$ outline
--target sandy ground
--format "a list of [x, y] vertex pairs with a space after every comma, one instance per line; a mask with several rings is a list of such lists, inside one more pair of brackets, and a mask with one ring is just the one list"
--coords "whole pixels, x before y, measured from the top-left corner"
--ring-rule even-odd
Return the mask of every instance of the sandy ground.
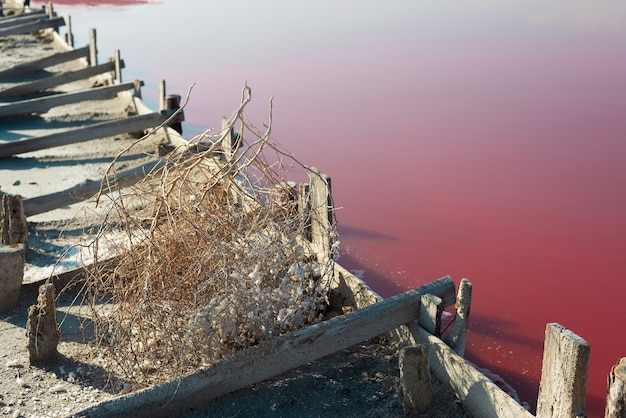
[[[14, 309], [0, 314], [0, 415], [15, 417], [45, 417], [69, 415], [86, 407], [129, 391], [134, 385], [110, 373], [112, 360], [93, 352], [84, 338], [89, 336], [89, 323], [86, 310], [78, 305], [76, 291], [62, 293], [57, 301], [58, 317], [62, 336], [57, 360], [33, 366], [29, 363], [25, 330], [27, 308], [36, 302], [37, 286], [31, 285], [22, 288], [19, 304]], [[398, 368], [397, 347], [390, 345], [383, 339], [375, 339], [216, 401], [201, 410], [185, 411], [191, 417], [218, 416], [360, 416], [393, 417], [406, 416], [397, 393]], [[0, 161], [0, 186], [3, 191], [29, 198], [68, 188], [88, 178], [98, 179], [106, 169], [115, 155], [132, 141], [134, 137], [115, 137], [29, 153]], [[53, 265], [59, 270], [73, 268], [70, 248], [75, 244], [88, 220], [75, 217], [81, 204], [66, 207], [30, 218], [30, 244], [25, 271], [27, 282], [36, 282], [49, 276]], [[124, 115], [129, 100], [124, 97], [106, 101], [90, 102], [56, 108], [45, 114], [0, 121], [0, 143], [43, 134], [93, 121], [117, 118]], [[0, 38], [0, 69], [42, 53], [50, 53], [60, 48], [47, 38], [18, 37]], [[445, 417], [465, 416], [446, 384], [435, 382], [435, 404], [423, 417]], [[134, 165], [152, 157], [156, 145], [147, 143], [124, 158], [123, 165]], [[23, 80], [0, 80], [0, 90]], [[80, 87], [67, 85], [68, 89]]]

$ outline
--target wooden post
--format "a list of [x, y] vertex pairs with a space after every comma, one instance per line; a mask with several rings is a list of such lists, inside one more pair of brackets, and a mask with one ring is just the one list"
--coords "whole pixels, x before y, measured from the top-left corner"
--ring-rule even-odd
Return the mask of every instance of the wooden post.
[[626, 418], [626, 357], [623, 357], [613, 366], [608, 377], [608, 384], [605, 414], [605, 418]]
[[[141, 99], [142, 97], [141, 87], [144, 85], [143, 81], [138, 80], [134, 80], [133, 83], [134, 97]], [[159, 111], [164, 110], [161, 108], [159, 108]]]
[[[165, 98], [165, 112], [171, 115], [180, 109], [181, 95], [166, 95]], [[182, 135], [183, 130], [181, 122], [184, 120], [184, 116], [182, 112], [179, 112], [169, 123], [168, 127], [172, 128], [177, 132]]]
[[48, 2], [47, 13], [48, 13], [48, 17], [49, 19], [53, 19], [54, 17], [54, 13], [53, 4], [52, 2]]
[[166, 85], [166, 83], [165, 79], [161, 79], [159, 80], [158, 89], [158, 101], [159, 99], [158, 106], [159, 110], [164, 110], [165, 108]]
[[309, 195], [310, 185], [305, 183], [300, 183], [298, 190], [298, 211], [303, 219], [303, 238], [310, 242], [312, 241], [311, 227], [310, 210], [310, 206]]
[[536, 418], [579, 417], [585, 417], [585, 399], [590, 350], [589, 343], [571, 331], [556, 323], [549, 323], [546, 327], [541, 379], [538, 398]]
[[285, 182], [281, 182], [276, 185], [275, 186], [277, 196], [276, 200], [277, 208], [285, 217], [292, 217], [296, 215], [297, 211], [297, 200], [298, 196], [297, 189], [297, 183], [290, 181]]
[[93, 66], [97, 65], [98, 62], [97, 57], [98, 52], [97, 50], [97, 46], [96, 37], [97, 39], [96, 29], [92, 28], [89, 31], [89, 63], [92, 67]]
[[423, 343], [415, 346], [402, 347], [399, 352], [400, 388], [401, 401], [406, 413], [411, 416], [417, 415], [423, 413], [430, 407], [433, 397], [431, 376], [429, 367], [428, 348]]
[[14, 307], [18, 304], [22, 285], [25, 260], [25, 244], [4, 245], [0, 244], [0, 312], [6, 311]]
[[222, 132], [220, 144], [222, 152], [225, 162], [231, 161], [234, 153], [233, 150], [233, 137], [232, 133], [233, 131], [232, 126], [229, 125], [229, 119], [226, 117], [222, 117], [221, 122], [221, 128]]
[[28, 245], [28, 237], [29, 233], [28, 226], [24, 212], [22, 198], [18, 195], [2, 194], [0, 197], [0, 244], [8, 245], [21, 244]]
[[74, 38], [72, 30], [71, 18], [72, 17], [68, 15], [66, 18], [67, 26], [66, 24], [67, 29], [66, 36], [66, 42], [69, 46], [73, 48], [74, 46]]
[[309, 200], [311, 219], [311, 241], [318, 255], [318, 261], [323, 262], [331, 257], [331, 248], [332, 244], [331, 239], [332, 217], [331, 181], [330, 177], [322, 173], [317, 169], [313, 167], [308, 172], [310, 181]]
[[466, 344], [466, 337], [469, 324], [469, 318], [472, 295], [472, 284], [468, 279], [464, 278], [460, 281], [456, 304], [456, 316], [449, 332], [443, 341], [450, 346], [459, 356], [463, 357]]
[[123, 66], [120, 55], [120, 50], [116, 48], [114, 56], [115, 68], [115, 80], [116, 84], [121, 84], [122, 82], [122, 75], [121, 70]]
[[441, 318], [444, 307], [441, 298], [431, 294], [427, 294], [422, 296], [418, 320], [418, 324], [423, 328], [438, 338], [441, 336]]
[[60, 338], [60, 333], [56, 318], [55, 295], [54, 286], [51, 282], [40, 286], [37, 305], [30, 306], [28, 313], [28, 317], [26, 327], [26, 334], [29, 340], [28, 345], [30, 364], [40, 361], [55, 359], [57, 352], [57, 348]]

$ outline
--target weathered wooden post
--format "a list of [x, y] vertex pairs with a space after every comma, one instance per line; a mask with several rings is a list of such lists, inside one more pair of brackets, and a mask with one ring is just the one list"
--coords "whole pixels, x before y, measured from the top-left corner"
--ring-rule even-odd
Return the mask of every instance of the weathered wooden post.
[[24, 213], [22, 197], [18, 195], [2, 194], [0, 196], [0, 244], [8, 245], [19, 244], [24, 244], [26, 247], [28, 243], [28, 224]]
[[331, 251], [332, 242], [331, 233], [333, 225], [332, 222], [332, 202], [331, 181], [330, 177], [322, 173], [316, 168], [313, 167], [309, 169], [308, 174], [310, 181], [309, 196], [309, 200], [311, 219], [311, 240], [316, 252], [318, 255], [318, 261], [323, 262], [332, 256]]
[[117, 84], [121, 84], [122, 82], [122, 75], [121, 71], [122, 67], [121, 61], [120, 50], [116, 48], [114, 56], [115, 70], [115, 74], [114, 79]]
[[159, 79], [158, 88], [158, 110], [160, 111], [165, 109], [166, 84], [166, 80], [164, 79]]
[[[173, 113], [180, 109], [181, 95], [166, 95], [164, 101], [165, 99], [165, 110]], [[184, 118], [182, 113], [180, 113], [171, 121], [168, 126], [173, 129], [181, 135], [183, 130], [182, 126], [182, 122]]]
[[301, 183], [298, 188], [298, 210], [300, 214], [303, 218], [303, 236], [306, 240], [310, 242], [312, 241], [311, 230], [310, 207], [309, 196], [309, 192], [310, 188], [309, 184]]
[[98, 51], [97, 50], [96, 33], [96, 29], [92, 28], [89, 31], [89, 62], [90, 66], [94, 66], [98, 64], [97, 55]]
[[419, 309], [418, 324], [423, 328], [433, 335], [439, 338], [441, 335], [441, 318], [444, 307], [442, 299], [437, 296], [430, 294], [426, 294], [422, 296], [420, 307]]
[[284, 182], [281, 182], [275, 185], [276, 193], [277, 196], [276, 201], [277, 208], [284, 217], [292, 217], [296, 215], [297, 211], [297, 202], [298, 196], [296, 183], [291, 181]]
[[25, 254], [28, 242], [28, 224], [24, 212], [22, 198], [18, 195], [0, 194], [0, 312], [13, 308], [18, 303], [23, 279], [23, 273], [25, 261]]
[[542, 368], [542, 374], [539, 391], [536, 418], [579, 417], [585, 417], [585, 402], [587, 378], [590, 353], [589, 343], [576, 334], [557, 323], [549, 323], [546, 327]]
[[37, 301], [37, 305], [33, 305], [29, 307], [26, 329], [28, 340], [29, 357], [31, 364], [39, 361], [55, 359], [57, 352], [57, 348], [60, 338], [60, 333], [56, 318], [55, 295], [54, 285], [51, 283], [47, 283], [39, 287], [39, 293]]
[[4, 245], [0, 244], [0, 312], [6, 311], [16, 306], [19, 300], [22, 283], [25, 260], [25, 244]]
[[406, 413], [410, 415], [416, 415], [425, 412], [430, 406], [433, 398], [431, 377], [429, 368], [428, 349], [425, 344], [419, 344], [415, 346], [407, 346], [399, 350], [400, 388], [400, 395], [402, 403]]
[[[139, 80], [134, 80], [133, 83], [133, 95], [138, 98], [141, 99], [142, 97], [141, 87], [144, 85], [143, 81]], [[162, 110], [160, 107], [159, 110]]]
[[626, 418], [626, 357], [623, 357], [613, 366], [608, 377], [608, 383], [605, 414], [605, 418]]
[[68, 15], [66, 18], [67, 24], [67, 30], [65, 39], [67, 44], [71, 47], [73, 48], [74, 46], [74, 36], [72, 30], [71, 16]]
[[225, 117], [222, 117], [221, 122], [222, 135], [220, 144], [222, 152], [223, 157], [226, 162], [231, 161], [234, 154], [233, 147], [233, 130], [229, 123], [229, 118]]
[[456, 316], [449, 332], [443, 341], [454, 350], [458, 355], [463, 356], [466, 344], [466, 338], [469, 325], [469, 319], [472, 295], [472, 285], [469, 279], [463, 278], [460, 283], [456, 303]]

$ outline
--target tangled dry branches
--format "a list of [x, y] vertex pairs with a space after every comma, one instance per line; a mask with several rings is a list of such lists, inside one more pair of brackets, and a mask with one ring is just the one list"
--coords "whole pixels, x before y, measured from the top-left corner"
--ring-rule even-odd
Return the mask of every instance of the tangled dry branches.
[[[314, 251], [310, 240], [316, 230], [316, 213], [328, 213], [329, 190], [321, 203], [315, 203], [308, 183], [297, 186], [286, 181], [286, 171], [300, 169], [307, 173], [312, 182], [324, 178], [317, 170], [307, 168], [271, 141], [271, 118], [264, 131], [259, 131], [246, 121], [243, 111], [250, 98], [250, 89], [245, 85], [241, 105], [218, 133], [208, 131], [192, 140], [189, 145], [170, 154], [166, 162], [132, 187], [99, 197], [111, 199], [110, 209], [102, 217], [98, 240], [91, 244], [96, 260], [90, 271], [86, 289], [95, 327], [97, 347], [108, 351], [124, 371], [125, 377], [144, 383], [151, 383], [173, 377], [282, 333], [318, 322], [327, 304], [327, 293], [332, 275], [332, 263], [338, 243], [333, 221], [321, 226], [330, 246], [322, 251]], [[110, 258], [111, 247], [117, 255], [112, 261], [103, 261]]]

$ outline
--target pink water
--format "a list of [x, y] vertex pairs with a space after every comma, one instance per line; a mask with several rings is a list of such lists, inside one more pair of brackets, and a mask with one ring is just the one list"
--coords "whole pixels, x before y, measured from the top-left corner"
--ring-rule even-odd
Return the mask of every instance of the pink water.
[[313, 5], [284, 1], [164, 2], [131, 6], [57, 6], [58, 13], [71, 15], [78, 46], [86, 43], [88, 27], [97, 27], [101, 61], [119, 47], [126, 62], [125, 77], [144, 79], [147, 102], [155, 102], [157, 79], [166, 78], [169, 92], [184, 95], [191, 84], [196, 82], [186, 114], [186, 135], [219, 126], [219, 118], [235, 110], [244, 80], [252, 87], [254, 102], [247, 115], [260, 126], [266, 119], [269, 97], [274, 96], [274, 137], [303, 161], [331, 175], [342, 238], [342, 265], [363, 272], [363, 278], [385, 297], [449, 274], [457, 281], [466, 276], [475, 285], [467, 358], [503, 376], [534, 409], [540, 375], [545, 324], [558, 321], [591, 343], [587, 407], [590, 416], [602, 416], [607, 374], [617, 359], [626, 355], [626, 336], [622, 330], [626, 315], [620, 299], [626, 289], [626, 6], [625, 2], [541, 1], [494, 2], [474, 0], [466, 2], [317, 2]]

